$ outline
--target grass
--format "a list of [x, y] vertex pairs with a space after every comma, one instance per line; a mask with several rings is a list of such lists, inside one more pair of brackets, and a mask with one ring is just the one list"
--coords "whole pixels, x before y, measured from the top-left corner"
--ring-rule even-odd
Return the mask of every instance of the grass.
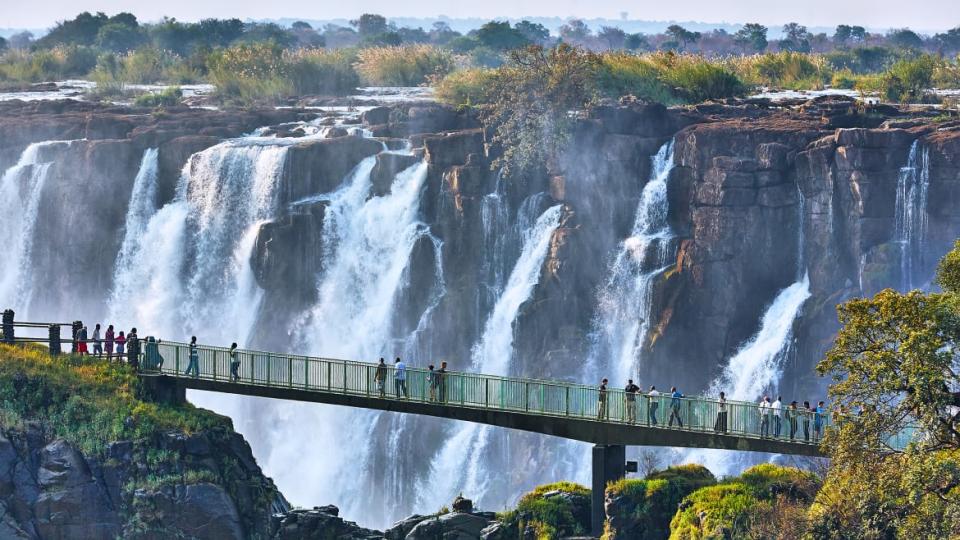
[[[574, 516], [575, 504], [589, 508], [590, 490], [579, 484], [564, 481], [539, 486], [532, 491], [522, 496], [514, 510], [500, 514], [498, 518], [509, 531], [515, 532], [518, 536], [529, 529], [538, 540], [581, 535], [586, 533], [585, 527]], [[545, 498], [546, 494], [557, 491], [569, 495], [569, 497], [552, 496]]]
[[65, 439], [85, 453], [100, 456], [111, 441], [145, 439], [164, 431], [179, 430], [188, 434], [207, 430], [232, 431], [230, 419], [188, 405], [172, 406], [143, 401], [138, 396], [139, 379], [128, 367], [82, 357], [67, 356], [52, 358], [41, 348], [0, 345], [0, 425], [5, 428], [21, 427], [25, 422], [36, 422], [43, 426], [49, 437]]
[[366, 84], [378, 86], [418, 86], [426, 83], [430, 77], [441, 77], [453, 71], [455, 67], [454, 56], [450, 51], [429, 45], [409, 45], [403, 46], [375, 47], [360, 49], [355, 67], [357, 72]]
[[443, 77], [434, 77], [433, 82], [436, 98], [442, 102], [458, 107], [465, 106], [471, 106], [479, 103], [483, 103], [486, 99], [486, 90], [497, 70], [486, 68], [471, 68], [453, 72]]

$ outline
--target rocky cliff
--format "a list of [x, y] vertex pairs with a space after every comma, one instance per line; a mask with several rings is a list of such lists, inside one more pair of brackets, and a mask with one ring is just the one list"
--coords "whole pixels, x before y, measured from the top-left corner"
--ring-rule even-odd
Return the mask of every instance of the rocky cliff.
[[[351, 291], [367, 276], [395, 275], [395, 288], [375, 297], [387, 314], [375, 320], [376, 328], [349, 327], [324, 347], [383, 338], [367, 356], [401, 354], [422, 365], [444, 359], [455, 369], [469, 369], [475, 347], [519, 257], [525, 236], [546, 208], [563, 205], [536, 283], [511, 322], [511, 374], [584, 380], [639, 373], [641, 385], [678, 386], [687, 393], [703, 392], [716, 382], [732, 356], [758, 334], [764, 314], [779, 292], [809, 276], [809, 292], [771, 369], [777, 373], [761, 385], [804, 400], [823, 395], [824, 382], [812, 373], [836, 329], [835, 304], [886, 287], [909, 288], [929, 285], [933, 264], [960, 233], [960, 125], [957, 120], [887, 107], [868, 107], [840, 97], [786, 105], [757, 101], [673, 108], [629, 102], [599, 106], [579, 117], [570, 147], [545, 169], [523, 177], [503, 178], [489, 166], [500, 151], [470, 113], [422, 103], [378, 107], [344, 117], [320, 111], [148, 111], [78, 103], [2, 104], [0, 114], [0, 166], [11, 168], [28, 144], [45, 140], [76, 139], [72, 144], [45, 148], [50, 169], [42, 194], [30, 266], [37, 281], [28, 311], [38, 318], [80, 317], [99, 321], [109, 310], [113, 274], [102, 269], [116, 260], [139, 161], [147, 148], [158, 148], [158, 208], [174, 199], [182, 175], [214, 183], [214, 189], [184, 195], [193, 204], [232, 216], [248, 212], [234, 201], [253, 188], [230, 191], [234, 176], [210, 174], [207, 148], [255, 130], [265, 137], [243, 139], [248, 148], [273, 145], [285, 149], [270, 195], [276, 197], [269, 213], [242, 221], [252, 232], [250, 247], [240, 242], [246, 229], [204, 244], [224, 251], [189, 309], [208, 309], [205, 288], [225, 283], [237, 268], [249, 268], [258, 293], [211, 306], [238, 310], [252, 325], [238, 330], [232, 321], [210, 321], [172, 305], [174, 323], [153, 332], [217, 334], [231, 342], [248, 330], [250, 347], [315, 353], [314, 334], [325, 328], [313, 309], [323, 291], [317, 280], [346, 257], [337, 251], [348, 234], [334, 229], [347, 218], [333, 205], [355, 171], [371, 167], [359, 201], [395, 201], [396, 179], [422, 162], [427, 166], [410, 221], [409, 252], [395, 262], [377, 251], [359, 274], [327, 286]], [[374, 440], [355, 491], [364, 493], [362, 507], [388, 507], [386, 522], [408, 514], [432, 496], [428, 487], [413, 495], [408, 485], [433, 486], [432, 466], [452, 428], [442, 421], [381, 415], [367, 419], [375, 433], [400, 433], [396, 438]], [[493, 507], [548, 479], [581, 473], [564, 449], [547, 438], [511, 433], [495, 439], [482, 462], [515, 474], [497, 476], [483, 505]], [[664, 230], [648, 237], [636, 232], [645, 191], [658, 173], [665, 174]], [[184, 283], [198, 272], [198, 241], [175, 246], [188, 254], [172, 274]], [[323, 315], [330, 323], [364, 321], [350, 303], [367, 300], [356, 294]], [[255, 165], [223, 151], [221, 167], [236, 177]], [[268, 432], [252, 442], [259, 453], [271, 451]], [[168, 283], [143, 276], [153, 292], [166, 294]], [[358, 227], [388, 233], [384, 224], [360, 221]], [[265, 407], [250, 411], [258, 419], [270, 418]], [[182, 228], [202, 228], [191, 215]], [[353, 248], [362, 249], [377, 238], [364, 238]], [[668, 164], [651, 160], [662, 150]]]

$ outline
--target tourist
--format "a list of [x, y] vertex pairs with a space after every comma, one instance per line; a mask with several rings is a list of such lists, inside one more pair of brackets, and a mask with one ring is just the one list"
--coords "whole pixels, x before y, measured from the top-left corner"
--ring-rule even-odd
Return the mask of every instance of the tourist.
[[385, 364], [385, 359], [381, 356], [375, 370], [375, 383], [377, 391], [380, 397], [385, 397], [385, 382], [387, 374], [387, 367]]
[[647, 396], [648, 396], [649, 423], [652, 425], [658, 425], [657, 415], [657, 411], [659, 407], [659, 400], [660, 392], [656, 390], [655, 385], [651, 385], [650, 390]]
[[139, 370], [140, 345], [136, 327], [133, 327], [126, 337], [128, 363], [136, 370]]
[[714, 428], [715, 432], [727, 433], [727, 419], [726, 400], [724, 392], [720, 392], [717, 403], [718, 403], [718, 410]]
[[87, 341], [88, 337], [87, 328], [86, 326], [82, 326], [78, 332], [77, 341], [78, 339], [78, 354], [81, 356], [88, 354]]
[[186, 374], [195, 377], [199, 377], [199, 362], [196, 336], [192, 336], [189, 345], [189, 361]]
[[158, 371], [162, 370], [163, 362], [163, 357], [160, 355], [158, 346], [159, 342], [152, 336], [148, 336], [145, 341], [144, 363], [147, 370], [154, 371], [154, 370]]
[[760, 437], [769, 437], [770, 410], [770, 399], [768, 396], [764, 396], [759, 405], [760, 419]]
[[680, 429], [683, 425], [680, 415], [682, 393], [679, 392], [676, 387], [671, 387], [671, 411], [668, 424], [668, 427], [672, 427], [674, 419], [676, 419]]
[[798, 429], [798, 415], [799, 413], [796, 401], [792, 401], [786, 410], [787, 418], [790, 429], [789, 440], [794, 441], [796, 433]]
[[101, 338], [101, 326], [98, 322], [95, 327], [92, 337], [93, 343], [93, 352], [98, 358], [102, 358], [103, 354], [103, 348]]
[[125, 355], [125, 351], [126, 339], [124, 331], [120, 331], [116, 338], [116, 350], [117, 354], [118, 362], [122, 363]]
[[604, 420], [608, 418], [607, 397], [607, 389], [608, 379], [603, 378], [598, 389], [598, 411], [597, 420]]
[[814, 437], [817, 442], [822, 438], [823, 425], [825, 420], [825, 401], [819, 401], [814, 413]]
[[406, 366], [398, 356], [395, 360], [395, 373], [394, 371], [396, 397], [400, 399], [402, 393], [403, 397], [408, 397], [406, 382], [406, 375], [407, 377]]
[[772, 403], [771, 408], [773, 414], [774, 428], [774, 437], [779, 438], [781, 430], [781, 421], [782, 403], [782, 399], [779, 395], [776, 400]]
[[630, 423], [636, 423], [636, 396], [640, 389], [640, 387], [636, 385], [632, 379], [628, 379], [628, 383], [624, 389], [625, 395], [625, 404], [627, 415], [627, 421]]
[[234, 382], [238, 382], [240, 378], [239, 372], [240, 362], [237, 349], [238, 345], [234, 341], [231, 345], [229, 352], [230, 362], [231, 380]]
[[446, 401], [447, 379], [447, 362], [442, 360], [440, 367], [436, 372], [439, 401], [442, 403]]
[[805, 442], [809, 442], [810, 438], [810, 427], [811, 419], [813, 412], [811, 407], [810, 402], [805, 400], [803, 403], [802, 416], [802, 422], [804, 437]]
[[430, 402], [436, 401], [437, 388], [439, 384], [438, 375], [433, 364], [430, 364], [428, 368], [429, 370], [428, 376], [429, 398]]
[[108, 326], [105, 332], [105, 347], [107, 355], [108, 362], [111, 362], [113, 356], [115, 341], [115, 334], [113, 325], [108, 325]]

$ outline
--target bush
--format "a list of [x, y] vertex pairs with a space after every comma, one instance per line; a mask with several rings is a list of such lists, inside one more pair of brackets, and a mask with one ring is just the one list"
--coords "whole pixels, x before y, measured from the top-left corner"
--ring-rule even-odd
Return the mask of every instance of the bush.
[[599, 85], [602, 93], [611, 97], [618, 97], [629, 94], [645, 100], [668, 104], [696, 103], [712, 99], [721, 99], [745, 95], [746, 87], [738, 76], [725, 66], [699, 55], [660, 52], [638, 55], [622, 52], [613, 52], [601, 55], [602, 68], [599, 77]]
[[160, 92], [155, 93], [151, 92], [146, 93], [139, 96], [135, 99], [134, 104], [141, 107], [169, 107], [178, 105], [183, 97], [183, 93], [179, 87], [169, 87]]
[[434, 83], [435, 97], [441, 102], [454, 106], [468, 106], [486, 102], [486, 93], [491, 80], [495, 75], [495, 70], [482, 68], [474, 68], [452, 72], [441, 78], [436, 79]]
[[368, 84], [378, 86], [417, 86], [425, 83], [428, 77], [444, 76], [455, 68], [454, 56], [449, 51], [429, 45], [411, 45], [404, 46], [371, 47], [359, 51], [356, 69], [363, 81]]
[[671, 520], [676, 512], [678, 504], [691, 493], [698, 489], [715, 484], [716, 480], [710, 471], [699, 465], [692, 464], [674, 467], [652, 473], [642, 480], [634, 479], [625, 479], [609, 484], [606, 490], [606, 498], [611, 501], [616, 501], [610, 507], [613, 513], [606, 525], [605, 537], [634, 538], [645, 540], [657, 540], [669, 536]]
[[581, 485], [570, 482], [558, 482], [540, 486], [521, 497], [515, 510], [502, 514], [498, 517], [507, 530], [520, 536], [529, 528], [537, 537], [546, 539], [582, 535], [588, 532], [590, 524], [590, 490]]
[[777, 53], [771, 53], [737, 58], [729, 60], [736, 72], [744, 79], [753, 84], [773, 88], [802, 89], [818, 89], [831, 79], [832, 71], [827, 60], [823, 56], [790, 51], [782, 51]]
[[760, 502], [746, 485], [738, 483], [726, 483], [699, 489], [685, 499], [682, 507], [671, 520], [670, 529], [670, 540], [688, 540], [742, 538], [748, 529], [750, 513]]
[[208, 58], [208, 70], [210, 82], [216, 86], [216, 94], [222, 100], [229, 102], [253, 103], [262, 102], [274, 103], [290, 93], [291, 89], [290, 81], [285, 78], [285, 67], [283, 59], [283, 50], [277, 45], [270, 43], [258, 43], [254, 44], [242, 44], [213, 52]]
[[86, 76], [97, 63], [97, 55], [95, 50], [89, 47], [79, 46], [58, 46], [53, 48], [31, 52], [16, 50], [7, 51], [0, 58], [0, 79], [24, 83], [31, 83], [61, 80]]
[[329, 95], [343, 95], [353, 92], [360, 83], [359, 76], [352, 66], [357, 58], [356, 51], [352, 49], [338, 49], [330, 50], [319, 48], [312, 48], [284, 52], [283, 59], [287, 78], [290, 82], [292, 92], [299, 96], [312, 94]]
[[933, 85], [933, 74], [940, 60], [931, 55], [922, 55], [912, 59], [900, 60], [893, 64], [883, 77], [883, 97], [888, 100], [907, 103], [920, 101], [926, 96], [927, 92]]

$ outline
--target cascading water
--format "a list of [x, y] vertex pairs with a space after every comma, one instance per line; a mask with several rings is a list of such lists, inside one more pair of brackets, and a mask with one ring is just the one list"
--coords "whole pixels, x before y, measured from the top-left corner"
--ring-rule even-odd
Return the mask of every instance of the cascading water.
[[908, 290], [918, 286], [914, 282], [915, 273], [920, 270], [924, 262], [924, 243], [926, 236], [928, 219], [927, 214], [927, 207], [929, 184], [929, 149], [920, 147], [919, 140], [915, 140], [910, 149], [906, 165], [899, 170], [895, 208], [895, 240], [901, 247], [901, 290]]
[[663, 145], [652, 159], [651, 175], [642, 192], [630, 237], [622, 242], [609, 271], [609, 277], [600, 292], [598, 300], [598, 315], [594, 322], [593, 346], [588, 376], [595, 377], [600, 359], [612, 359], [612, 365], [602, 371], [610, 373], [615, 381], [624, 382], [636, 372], [644, 341], [649, 331], [652, 307], [653, 286], [655, 279], [667, 268], [675, 254], [672, 232], [667, 221], [668, 213], [667, 182], [673, 166], [673, 140]]
[[[503, 291], [486, 322], [481, 337], [473, 349], [470, 371], [498, 375], [507, 375], [513, 358], [513, 325], [522, 304], [529, 299], [539, 281], [540, 273], [554, 233], [559, 225], [562, 214], [562, 205], [555, 205], [544, 212], [524, 231], [520, 255], [510, 274]], [[492, 427], [465, 423], [455, 425], [432, 464], [429, 481], [418, 489], [418, 504], [428, 508], [436, 507], [449, 501], [459, 492], [468, 493], [482, 505], [493, 481], [498, 479], [489, 472], [495, 467], [486, 454], [491, 437]], [[524, 219], [520, 218], [517, 223], [523, 223]]]
[[[133, 186], [125, 220], [124, 235], [115, 265], [114, 274], [116, 280], [133, 276], [132, 267], [142, 262], [141, 248], [145, 246], [144, 237], [151, 219], [158, 212], [158, 150], [154, 147], [145, 151]], [[123, 302], [138, 290], [139, 283], [115, 281], [109, 305], [114, 306]]]
[[18, 315], [21, 319], [28, 316], [33, 285], [28, 273], [34, 240], [34, 230], [38, 217], [40, 201], [52, 161], [50, 157], [50, 149], [68, 147], [73, 141], [47, 141], [29, 145], [22, 153], [17, 163], [6, 171], [0, 181], [0, 237], [11, 243], [4, 247], [4, 255], [0, 260], [0, 306], [12, 306], [20, 310]]
[[[403, 346], [393, 349], [400, 342], [416, 340], [417, 329], [408, 336], [396, 336], [392, 327], [395, 299], [403, 284], [412, 249], [419, 239], [426, 237], [438, 248], [438, 243], [419, 219], [419, 205], [428, 169], [426, 162], [421, 162], [397, 174], [387, 195], [370, 198], [371, 174], [377, 158], [372, 157], [361, 161], [342, 188], [315, 200], [328, 202], [323, 227], [324, 264], [318, 275], [318, 300], [305, 316], [295, 332], [300, 349], [310, 353], [345, 358], [369, 360], [399, 352]], [[306, 404], [282, 403], [260, 413], [259, 422], [264, 433], [251, 437], [260, 461], [292, 501], [308, 504], [318, 500], [333, 501], [355, 516], [367, 513], [371, 490], [383, 489], [383, 478], [372, 478], [370, 463], [376, 442], [384, 440], [372, 432], [379, 424], [379, 413]], [[301, 453], [305, 446], [324, 447], [324, 459], [303, 461]], [[286, 440], [296, 440], [297, 444], [276, 444]], [[390, 428], [394, 436], [399, 428]]]

